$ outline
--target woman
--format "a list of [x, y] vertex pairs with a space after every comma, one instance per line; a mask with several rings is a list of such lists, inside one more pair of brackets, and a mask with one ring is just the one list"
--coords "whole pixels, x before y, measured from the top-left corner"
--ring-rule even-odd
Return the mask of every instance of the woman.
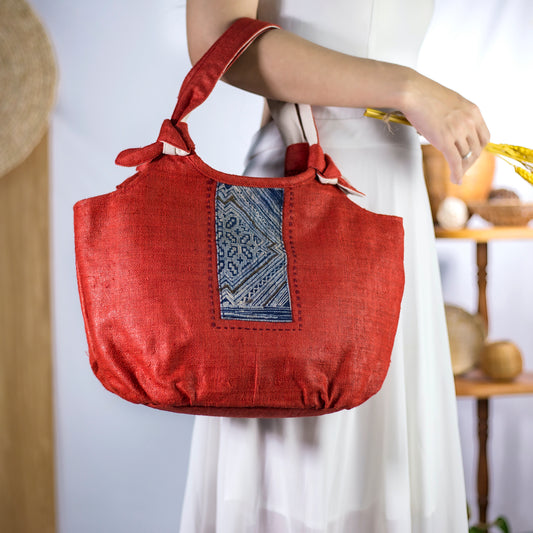
[[[406, 286], [390, 369], [381, 391], [358, 408], [319, 417], [295, 419], [243, 419], [196, 417], [181, 528], [181, 533], [377, 533], [402, 532], [461, 533], [467, 531], [466, 504], [453, 383], [431, 217], [423, 177], [418, 132], [444, 153], [451, 169], [451, 180], [458, 183], [489, 141], [489, 132], [477, 107], [453, 91], [419, 74], [413, 69], [432, 11], [432, 0], [336, 0], [324, 3], [317, 0], [189, 0], [187, 7], [187, 30], [190, 58], [194, 64], [233, 20], [245, 16], [276, 22], [284, 29], [266, 32], [236, 61], [224, 78], [230, 84], [276, 100], [312, 104], [322, 146], [353, 185], [367, 195], [364, 207], [373, 211], [401, 216], [404, 220]], [[244, 174], [254, 176], [281, 175], [285, 150], [279, 132], [266, 112], [263, 123], [252, 144]], [[401, 110], [414, 127], [390, 125], [362, 116], [366, 107]]]

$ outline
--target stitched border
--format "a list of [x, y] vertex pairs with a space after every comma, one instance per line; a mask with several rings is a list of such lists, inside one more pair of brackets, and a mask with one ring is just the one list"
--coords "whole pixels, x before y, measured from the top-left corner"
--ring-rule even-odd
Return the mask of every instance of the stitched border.
[[298, 329], [302, 330], [302, 309], [300, 297], [300, 289], [298, 284], [297, 265], [297, 258], [293, 235], [293, 230], [295, 226], [294, 211], [294, 190], [290, 188], [285, 191], [288, 196], [288, 207], [287, 212], [288, 224], [288, 228], [287, 232], [288, 236], [288, 247], [290, 250], [292, 262], [292, 276], [289, 277], [289, 288], [291, 291], [291, 282], [294, 288], [291, 295], [294, 294], [295, 300], [295, 307], [292, 311], [297, 313], [297, 317], [293, 317], [298, 325]]
[[207, 219], [207, 245], [208, 265], [207, 269], [208, 289], [210, 296], [211, 306], [210, 304], [211, 326], [216, 327], [215, 301], [214, 286], [214, 276], [213, 249], [215, 245], [214, 238], [215, 225], [214, 202], [214, 197], [216, 193], [216, 181], [209, 179], [206, 180], [207, 188], [206, 197]]

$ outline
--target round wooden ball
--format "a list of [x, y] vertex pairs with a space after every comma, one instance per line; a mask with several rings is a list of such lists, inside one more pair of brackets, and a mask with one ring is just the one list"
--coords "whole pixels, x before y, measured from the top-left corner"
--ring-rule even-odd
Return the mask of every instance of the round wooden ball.
[[459, 198], [448, 196], [441, 202], [436, 215], [437, 222], [443, 229], [454, 230], [463, 228], [468, 220], [469, 216], [468, 208], [465, 202]]
[[498, 341], [485, 344], [480, 359], [480, 365], [483, 372], [488, 376], [493, 379], [501, 381], [511, 381], [522, 372], [523, 364], [521, 352], [515, 344], [509, 341]]

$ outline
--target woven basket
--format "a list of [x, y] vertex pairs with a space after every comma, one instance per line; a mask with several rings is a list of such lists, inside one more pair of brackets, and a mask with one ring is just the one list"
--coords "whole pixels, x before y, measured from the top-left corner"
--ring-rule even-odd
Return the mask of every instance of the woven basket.
[[515, 199], [497, 199], [486, 202], [469, 202], [468, 206], [471, 212], [480, 216], [487, 221], [498, 226], [522, 226], [527, 225], [530, 220], [533, 219], [533, 203], [523, 203]]
[[0, 0], [0, 172], [0, 177], [16, 167], [32, 152], [42, 138], [48, 126], [48, 117], [54, 103], [57, 72], [53, 50], [44, 28], [30, 5], [24, 0]]

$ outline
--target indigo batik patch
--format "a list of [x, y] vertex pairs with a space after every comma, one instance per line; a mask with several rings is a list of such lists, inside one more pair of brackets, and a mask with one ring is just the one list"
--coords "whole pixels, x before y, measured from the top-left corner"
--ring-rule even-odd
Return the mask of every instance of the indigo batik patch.
[[292, 322], [291, 303], [287, 271], [287, 256], [282, 236], [282, 222], [284, 189], [237, 186], [218, 182], [216, 191], [215, 216], [218, 282], [219, 289], [221, 318], [252, 321], [279, 322]]

